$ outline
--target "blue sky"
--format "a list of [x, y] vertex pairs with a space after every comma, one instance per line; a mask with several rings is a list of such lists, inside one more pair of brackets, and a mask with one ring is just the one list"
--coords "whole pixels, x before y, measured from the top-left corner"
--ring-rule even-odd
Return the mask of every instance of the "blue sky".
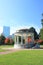
[[10, 29], [11, 34], [20, 28], [28, 28], [34, 26], [32, 27], [36, 28], [37, 32], [38, 30], [38, 33], [41, 27], [41, 20], [42, 16], [41, 15], [43, 12], [43, 0], [0, 0], [0, 32], [4, 31], [2, 30], [3, 28], [1, 27], [6, 26], [10, 26], [11, 30]]

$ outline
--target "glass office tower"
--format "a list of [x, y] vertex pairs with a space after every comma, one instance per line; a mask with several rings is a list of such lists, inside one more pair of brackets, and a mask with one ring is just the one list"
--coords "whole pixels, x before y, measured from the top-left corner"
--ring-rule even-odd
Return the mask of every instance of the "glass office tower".
[[10, 27], [6, 26], [4, 26], [3, 29], [3, 34], [6, 38], [7, 37], [10, 35]]

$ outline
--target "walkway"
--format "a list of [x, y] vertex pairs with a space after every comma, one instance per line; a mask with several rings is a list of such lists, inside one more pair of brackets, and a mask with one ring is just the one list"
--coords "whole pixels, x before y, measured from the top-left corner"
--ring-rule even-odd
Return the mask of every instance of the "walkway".
[[7, 51], [1, 52], [0, 51], [0, 55], [8, 54], [11, 53], [23, 50], [43, 50], [43, 48], [37, 49], [30, 49], [32, 48], [28, 49], [20, 49], [8, 48], [2, 48], [6, 50]]

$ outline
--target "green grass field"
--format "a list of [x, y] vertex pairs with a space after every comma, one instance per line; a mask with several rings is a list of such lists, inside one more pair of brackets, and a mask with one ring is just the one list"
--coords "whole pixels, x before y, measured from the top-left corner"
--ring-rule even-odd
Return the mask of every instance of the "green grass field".
[[10, 48], [14, 47], [14, 45], [0, 45], [0, 48]]
[[12, 53], [4, 55], [0, 55], [0, 65], [43, 65], [43, 50], [21, 50], [23, 51], [19, 51]]
[[0, 52], [4, 52], [8, 50], [4, 50], [0, 48]]
[[0, 52], [4, 52], [8, 50], [5, 49], [5, 50], [2, 48], [13, 48], [13, 45], [1, 45], [0, 48]]

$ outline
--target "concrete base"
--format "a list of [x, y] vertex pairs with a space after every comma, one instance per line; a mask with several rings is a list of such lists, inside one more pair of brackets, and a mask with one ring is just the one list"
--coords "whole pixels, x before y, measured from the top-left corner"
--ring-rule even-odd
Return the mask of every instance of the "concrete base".
[[14, 48], [17, 49], [18, 49], [22, 48], [20, 44], [14, 44]]
[[29, 48], [40, 48], [40, 44], [36, 44], [34, 47], [34, 45], [30, 43], [31, 44], [26, 44], [25, 46], [20, 44], [14, 44], [14, 48], [17, 49]]

